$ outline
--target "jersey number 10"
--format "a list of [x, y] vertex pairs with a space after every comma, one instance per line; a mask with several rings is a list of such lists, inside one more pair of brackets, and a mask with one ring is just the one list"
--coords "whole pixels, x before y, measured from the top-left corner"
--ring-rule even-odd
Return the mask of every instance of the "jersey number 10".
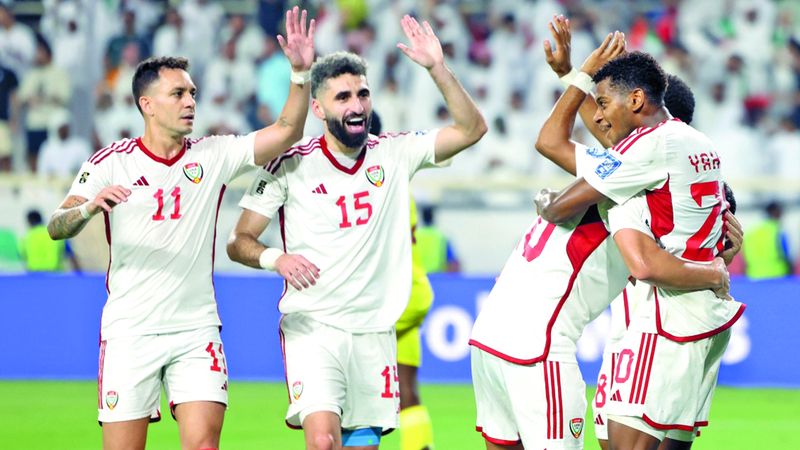
[[[157, 201], [158, 205], [156, 213], [151, 217], [155, 221], [161, 221], [165, 220], [165, 216], [162, 213], [164, 205], [164, 189], [159, 188], [153, 196]], [[169, 217], [174, 220], [182, 217], [180, 210], [180, 187], [176, 186], [169, 195], [174, 198], [174, 206], [172, 214]]]

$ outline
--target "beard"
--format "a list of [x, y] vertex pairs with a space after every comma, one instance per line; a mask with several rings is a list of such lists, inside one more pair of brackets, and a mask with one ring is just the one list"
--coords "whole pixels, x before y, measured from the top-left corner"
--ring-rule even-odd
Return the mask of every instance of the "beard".
[[357, 133], [351, 133], [346, 130], [345, 121], [357, 115], [350, 115], [340, 120], [332, 117], [326, 117], [325, 121], [329, 130], [334, 137], [347, 148], [356, 149], [360, 149], [366, 144], [371, 124], [371, 115], [364, 115], [364, 131]]

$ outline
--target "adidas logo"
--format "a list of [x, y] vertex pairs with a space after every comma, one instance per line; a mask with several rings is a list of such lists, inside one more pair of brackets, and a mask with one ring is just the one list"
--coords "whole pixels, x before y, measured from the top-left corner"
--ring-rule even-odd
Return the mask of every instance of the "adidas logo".
[[321, 184], [313, 190], [312, 189], [312, 193], [322, 194], [326, 194], [328, 193], [324, 185], [325, 184]]
[[622, 401], [621, 398], [620, 392], [618, 390], [616, 391], [615, 391], [611, 398], [612, 401]]
[[133, 183], [133, 186], [149, 186], [149, 184], [143, 175], [137, 181]]
[[604, 422], [601, 415], [598, 414], [595, 419], [594, 423], [598, 425], [604, 425]]

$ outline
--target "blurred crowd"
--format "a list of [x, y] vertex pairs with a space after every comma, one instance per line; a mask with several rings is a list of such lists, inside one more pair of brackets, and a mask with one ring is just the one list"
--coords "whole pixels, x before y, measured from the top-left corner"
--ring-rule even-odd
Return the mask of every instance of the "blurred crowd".
[[[318, 21], [316, 44], [319, 54], [347, 48], [368, 60], [375, 107], [386, 130], [429, 128], [448, 121], [447, 112], [428, 76], [401, 56], [395, 45], [403, 39], [398, 19], [407, 12], [430, 21], [442, 41], [449, 63], [478, 103], [492, 127], [488, 135], [449, 169], [451, 174], [474, 176], [551, 174], [558, 170], [532, 157], [532, 141], [562, 88], [543, 59], [542, 42], [550, 37], [546, 24], [555, 12], [571, 18], [573, 63], [578, 66], [608, 32], [617, 29], [626, 32], [630, 48], [654, 53], [666, 70], [683, 78], [693, 89], [698, 102], [693, 125], [710, 135], [726, 158], [727, 177], [765, 175], [792, 178], [800, 162], [800, 1], [778, 0], [635, 0], [412, 0], [262, 1], [42, 0], [42, 15], [19, 17], [11, 0], [0, 6], [0, 170], [12, 170], [11, 152], [26, 155], [13, 167], [46, 175], [71, 175], [90, 152], [118, 139], [141, 134], [143, 126], [130, 91], [130, 80], [137, 63], [150, 55], [185, 55], [191, 60], [193, 81], [199, 86], [196, 134], [243, 133], [273, 121], [287, 96], [290, 68], [276, 42], [285, 9], [296, 3], [310, 9]], [[321, 131], [321, 126], [311, 119], [309, 133]]]

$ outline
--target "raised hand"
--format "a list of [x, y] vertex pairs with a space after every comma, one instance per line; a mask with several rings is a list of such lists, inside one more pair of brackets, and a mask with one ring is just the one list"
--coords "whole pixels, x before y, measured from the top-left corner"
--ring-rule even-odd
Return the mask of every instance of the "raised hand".
[[316, 284], [316, 281], [319, 277], [319, 268], [304, 257], [297, 254], [283, 254], [275, 262], [275, 269], [282, 277], [298, 291]]
[[401, 51], [413, 61], [429, 70], [436, 66], [444, 64], [444, 57], [442, 47], [440, 42], [434, 33], [429, 23], [425, 20], [421, 26], [417, 20], [406, 14], [401, 20], [401, 26], [406, 36], [409, 40], [411, 48], [402, 43], [398, 43], [397, 46]]
[[600, 68], [612, 59], [622, 54], [626, 51], [626, 43], [624, 33], [616, 31], [613, 33], [609, 33], [599, 47], [593, 51], [583, 64], [580, 70], [593, 77], [600, 69]]
[[308, 70], [311, 66], [314, 60], [315, 55], [313, 38], [316, 24], [313, 18], [306, 27], [307, 14], [306, 10], [299, 11], [299, 7], [296, 6], [286, 12], [286, 38], [278, 34], [277, 39], [279, 44], [290, 63], [294, 71], [298, 72]]
[[553, 71], [561, 78], [572, 70], [571, 59], [571, 34], [569, 20], [562, 15], [553, 16], [553, 22], [547, 23], [555, 45], [555, 49], [553, 49], [550, 39], [543, 42], [546, 61]]

